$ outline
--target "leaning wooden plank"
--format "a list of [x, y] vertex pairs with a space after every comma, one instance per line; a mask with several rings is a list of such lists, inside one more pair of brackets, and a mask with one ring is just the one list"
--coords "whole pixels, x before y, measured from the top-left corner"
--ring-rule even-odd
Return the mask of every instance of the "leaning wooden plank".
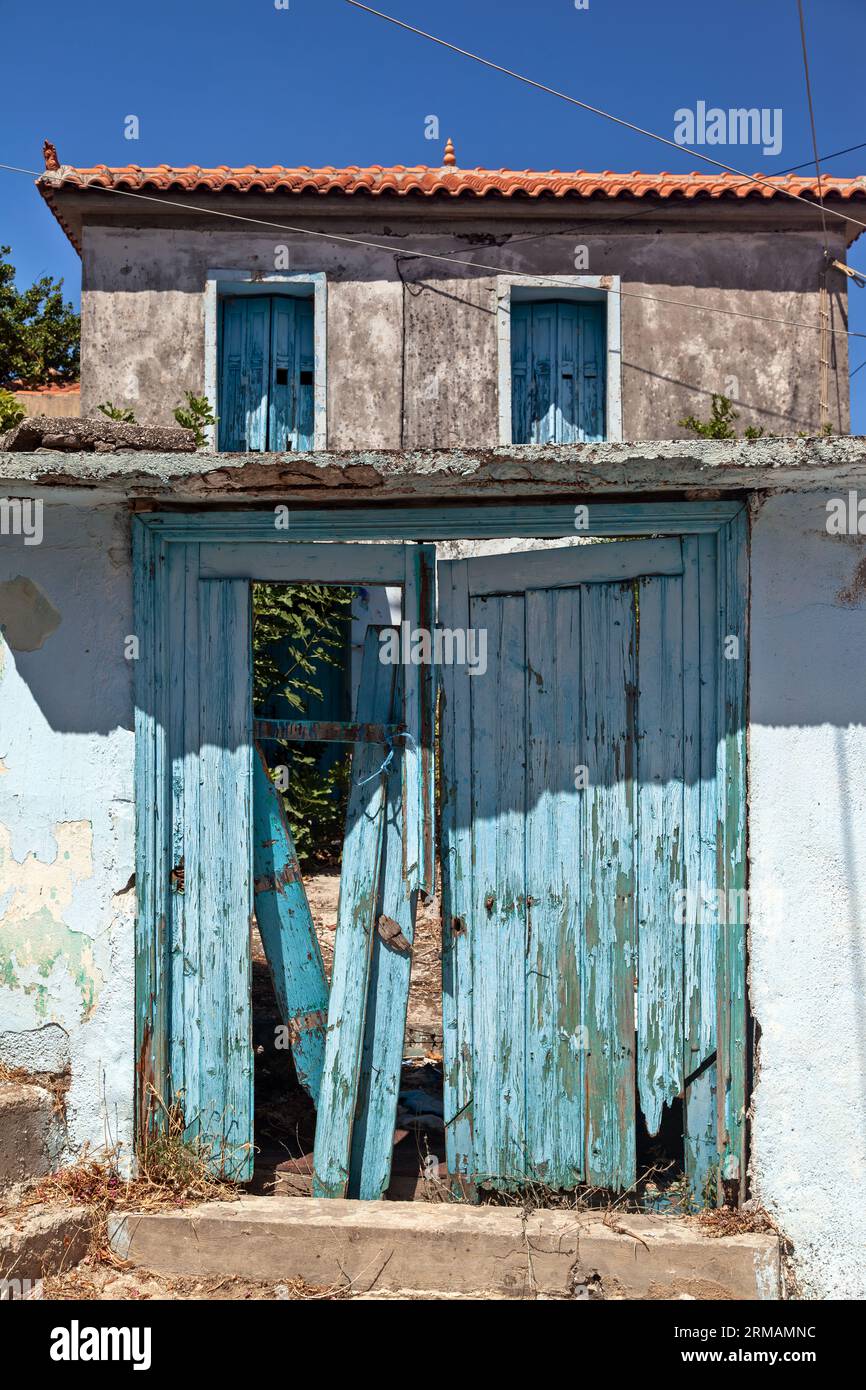
[[254, 818], [253, 863], [256, 920], [269, 966], [281, 1020], [287, 1027], [298, 1080], [317, 1105], [323, 1068], [329, 988], [291, 832], [280, 795], [269, 774], [260, 749], [254, 760]]
[[588, 784], [584, 797], [581, 842], [582, 899], [584, 906], [583, 968], [587, 1051], [585, 1062], [587, 1102], [586, 1129], [586, 1179], [593, 1184], [623, 1190], [635, 1181], [634, 954], [635, 950], [634, 821], [635, 726], [635, 607], [631, 585], [589, 586], [581, 591], [581, 653], [584, 699], [584, 745]]
[[[389, 1185], [408, 1002], [417, 893], [409, 889], [403, 876], [403, 845], [404, 827], [402, 751], [397, 744], [388, 776], [386, 818], [376, 914], [377, 931], [373, 939], [360, 1078], [352, 1142], [348, 1196], [368, 1200], [381, 1199]], [[402, 694], [398, 675], [397, 699]]]
[[638, 703], [638, 812], [637, 873], [638, 895], [638, 979], [637, 1062], [640, 1103], [650, 1136], [658, 1134], [664, 1110], [683, 1091], [683, 930], [681, 895], [685, 881], [683, 865], [698, 849], [698, 817], [684, 821], [683, 607], [681, 578], [647, 578], [639, 586], [640, 636]]
[[201, 1135], [211, 1143], [213, 1168], [240, 1182], [251, 1178], [253, 1167], [253, 1070], [249, 933], [252, 910], [252, 803], [251, 690], [249, 586], [243, 581], [208, 581], [200, 584], [199, 617], [199, 662], [208, 679], [199, 681], [200, 857], [198, 867], [198, 906], [201, 974], [197, 1003], [200, 1013], [199, 1127]]
[[[328, 1014], [325, 1054], [314, 1149], [314, 1196], [341, 1197], [346, 1195], [364, 1035], [365, 1016], [383, 840], [386, 773], [383, 769], [383, 747], [364, 743], [355, 749], [344, 842], [337, 927]], [[370, 627], [366, 634], [356, 716], [360, 722], [387, 722], [391, 715], [396, 667], [379, 661], [378, 630]]]

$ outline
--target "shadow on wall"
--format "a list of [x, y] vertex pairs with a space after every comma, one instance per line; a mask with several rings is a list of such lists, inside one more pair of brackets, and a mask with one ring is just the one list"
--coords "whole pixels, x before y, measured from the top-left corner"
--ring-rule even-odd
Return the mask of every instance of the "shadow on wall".
[[[17, 728], [22, 738], [31, 738], [35, 705], [50, 728], [57, 733], [106, 735], [117, 729], [134, 729], [134, 662], [127, 657], [129, 636], [133, 635], [131, 561], [127, 514], [116, 508], [87, 508], [48, 503], [42, 508], [38, 543], [27, 543], [26, 535], [4, 526], [0, 541], [0, 717], [5, 757], [14, 749]], [[21, 685], [10, 683], [14, 671]]]

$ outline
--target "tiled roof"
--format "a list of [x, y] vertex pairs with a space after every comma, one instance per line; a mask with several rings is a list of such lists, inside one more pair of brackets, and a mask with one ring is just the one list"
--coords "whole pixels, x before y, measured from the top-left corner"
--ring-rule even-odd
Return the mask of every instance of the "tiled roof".
[[[60, 188], [112, 188], [134, 191], [307, 193], [441, 197], [566, 198], [717, 198], [727, 197], [768, 199], [785, 192], [818, 198], [817, 179], [795, 175], [771, 178], [760, 185], [725, 172], [659, 173], [573, 172], [414, 166], [325, 168], [256, 167], [140, 166], [78, 168], [62, 165], [43, 174], [37, 183], [44, 195]], [[849, 199], [866, 195], [866, 176], [851, 178], [823, 177], [824, 198]]]

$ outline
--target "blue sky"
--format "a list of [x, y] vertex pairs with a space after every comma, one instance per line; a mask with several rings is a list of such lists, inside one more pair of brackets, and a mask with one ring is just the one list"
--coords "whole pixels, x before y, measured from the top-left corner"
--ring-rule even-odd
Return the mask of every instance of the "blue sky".
[[[423, 138], [425, 116], [438, 115], [443, 135], [454, 136], [460, 166], [613, 169], [690, 170], [696, 160], [503, 77], [352, 8], [342, 0], [289, 0], [288, 10], [276, 10], [274, 0], [152, 0], [127, 6], [112, 0], [3, 0], [4, 73], [0, 94], [0, 161], [39, 169], [43, 138], [51, 138], [65, 163], [294, 164], [439, 163], [442, 147]], [[584, 11], [571, 0], [378, 0], [385, 11], [665, 135], [673, 135], [675, 110], [704, 101], [713, 106], [782, 108], [784, 144], [775, 159], [752, 147], [713, 147], [706, 152], [750, 172], [776, 172], [809, 159], [811, 151], [796, 0], [655, 0], [591, 0]], [[864, 0], [805, 0], [819, 147], [823, 155], [866, 140], [866, 115], [861, 115], [866, 16]], [[11, 244], [21, 285], [43, 272], [64, 276], [70, 297], [78, 301], [80, 263], [26, 176], [0, 172], [0, 242]], [[866, 368], [854, 378], [853, 431], [866, 434]], [[851, 175], [866, 171], [866, 148], [827, 164], [827, 173]], [[866, 291], [851, 287], [851, 329], [866, 334]], [[124, 118], [132, 113], [140, 118], [139, 140], [124, 139]], [[852, 367], [866, 360], [866, 338], [851, 342]], [[850, 260], [866, 268], [865, 240], [854, 245]]]

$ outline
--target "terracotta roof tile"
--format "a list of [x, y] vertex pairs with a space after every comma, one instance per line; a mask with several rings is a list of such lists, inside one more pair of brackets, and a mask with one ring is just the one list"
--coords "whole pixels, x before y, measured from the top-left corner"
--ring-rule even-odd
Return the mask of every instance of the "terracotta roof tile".
[[[348, 194], [442, 197], [569, 198], [693, 198], [749, 197], [769, 199], [785, 191], [816, 198], [819, 190], [814, 176], [787, 175], [760, 185], [726, 172], [669, 173], [558, 171], [463, 169], [447, 166], [314, 168], [260, 167], [139, 166], [78, 168], [62, 164], [57, 170], [46, 170], [37, 183], [44, 195], [62, 188], [111, 188], [135, 191], [183, 191]], [[825, 197], [851, 198], [866, 195], [866, 176], [854, 178], [823, 178]]]

